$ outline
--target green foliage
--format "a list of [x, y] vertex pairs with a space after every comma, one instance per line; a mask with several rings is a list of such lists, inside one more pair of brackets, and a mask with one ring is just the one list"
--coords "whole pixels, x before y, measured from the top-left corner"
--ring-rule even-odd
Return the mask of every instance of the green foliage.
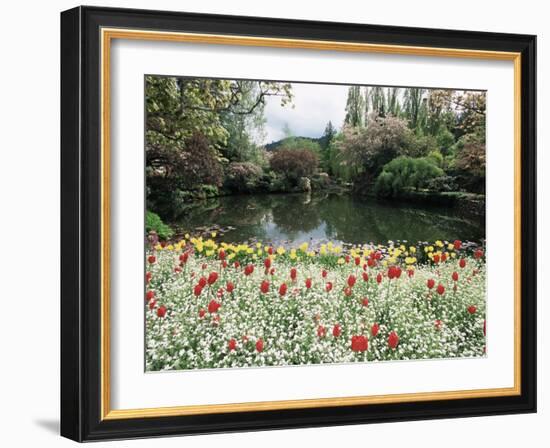
[[442, 127], [439, 131], [436, 136], [437, 143], [439, 147], [443, 154], [447, 154], [452, 146], [454, 145], [455, 141], [454, 135], [445, 127]]
[[350, 126], [354, 127], [358, 127], [362, 126], [364, 122], [365, 108], [365, 100], [361, 91], [361, 86], [351, 86], [349, 88], [346, 109], [345, 123]]
[[161, 240], [166, 240], [172, 237], [174, 232], [168, 225], [164, 223], [160, 217], [155, 213], [151, 211], [147, 210], [145, 220], [145, 228], [147, 233], [152, 231], [156, 232]]
[[383, 170], [378, 177], [375, 184], [375, 191], [378, 196], [396, 196], [409, 189], [418, 189], [426, 187], [430, 180], [444, 175], [444, 173], [434, 162], [432, 158], [414, 158], [402, 156], [393, 160], [384, 166]]

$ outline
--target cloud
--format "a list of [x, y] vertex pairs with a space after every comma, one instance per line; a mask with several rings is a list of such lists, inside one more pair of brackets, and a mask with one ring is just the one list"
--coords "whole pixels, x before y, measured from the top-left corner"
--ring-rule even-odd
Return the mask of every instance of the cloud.
[[293, 135], [317, 138], [323, 134], [326, 125], [330, 120], [336, 128], [340, 128], [345, 118], [345, 107], [347, 98], [348, 86], [323, 84], [292, 83], [292, 89], [294, 97], [293, 101], [294, 107], [288, 105], [283, 108], [280, 104], [280, 98], [270, 97], [266, 100], [265, 117], [267, 121], [265, 126], [266, 138], [264, 143], [279, 140], [285, 136], [284, 130], [287, 125]]

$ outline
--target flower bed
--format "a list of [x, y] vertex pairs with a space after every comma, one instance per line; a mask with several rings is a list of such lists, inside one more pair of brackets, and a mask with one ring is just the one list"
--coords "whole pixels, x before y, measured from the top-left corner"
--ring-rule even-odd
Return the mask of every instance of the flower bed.
[[354, 247], [346, 251], [330, 242], [313, 251], [305, 244], [293, 249], [265, 246], [259, 243], [251, 246], [226, 244], [200, 238], [189, 238], [172, 245], [155, 245], [146, 253], [146, 367], [148, 371], [211, 368], [296, 365], [364, 361], [400, 360], [483, 356], [485, 352], [485, 264], [482, 249], [465, 248], [460, 241], [412, 246], [399, 245]]

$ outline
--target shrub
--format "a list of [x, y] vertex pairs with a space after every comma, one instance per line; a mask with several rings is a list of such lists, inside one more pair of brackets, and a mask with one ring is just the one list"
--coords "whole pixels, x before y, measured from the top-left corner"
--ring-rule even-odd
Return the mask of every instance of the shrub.
[[242, 192], [251, 192], [257, 189], [263, 173], [262, 169], [258, 165], [248, 162], [238, 163], [240, 162], [231, 162], [226, 171], [225, 187], [231, 190]]
[[386, 164], [377, 179], [375, 185], [375, 191], [378, 196], [395, 196], [404, 191], [412, 188], [417, 190], [426, 186], [431, 179], [445, 175], [443, 170], [434, 164], [433, 158], [414, 158], [401, 156]]
[[146, 211], [145, 224], [146, 232], [148, 233], [152, 231], [156, 232], [161, 240], [166, 240], [172, 237], [174, 231], [166, 224], [162, 220], [157, 214], [148, 210]]
[[272, 170], [283, 175], [296, 184], [301, 177], [308, 177], [314, 174], [317, 170], [319, 162], [318, 156], [312, 151], [308, 149], [282, 149], [275, 152], [270, 161], [270, 165]]

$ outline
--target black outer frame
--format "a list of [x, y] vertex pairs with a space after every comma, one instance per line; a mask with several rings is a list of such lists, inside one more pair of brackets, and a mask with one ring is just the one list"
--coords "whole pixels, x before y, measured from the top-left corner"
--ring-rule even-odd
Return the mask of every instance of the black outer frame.
[[[61, 419], [61, 435], [77, 441], [147, 437], [204, 433], [308, 427], [410, 420], [536, 412], [536, 85], [536, 36], [524, 35], [293, 20], [91, 7], [78, 7], [61, 13]], [[517, 396], [284, 410], [116, 420], [100, 420], [100, 355], [101, 263], [100, 240], [101, 217], [100, 188], [100, 27], [121, 28], [356, 42], [516, 52], [522, 54], [521, 75], [521, 207], [521, 252], [521, 395]]]

